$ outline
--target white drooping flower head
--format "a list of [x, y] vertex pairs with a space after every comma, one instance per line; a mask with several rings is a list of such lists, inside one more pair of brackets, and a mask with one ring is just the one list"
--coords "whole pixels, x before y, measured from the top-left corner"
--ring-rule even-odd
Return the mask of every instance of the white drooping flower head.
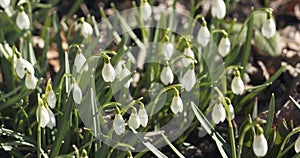
[[175, 87], [174, 89], [174, 94], [171, 104], [171, 110], [175, 115], [182, 112], [183, 110], [183, 102], [180, 96], [179, 97], [179, 92]]
[[235, 114], [233, 105], [231, 103], [228, 105], [230, 114], [231, 120], [235, 118]]
[[205, 47], [208, 43], [210, 39], [210, 33], [206, 25], [206, 23], [204, 20], [203, 23], [198, 33], [197, 38], [198, 43], [203, 47]]
[[125, 64], [125, 61], [124, 60], [120, 60], [115, 67], [115, 75], [117, 79], [120, 75], [123, 68], [123, 64]]
[[93, 30], [92, 26], [88, 23], [84, 21], [84, 18], [82, 18], [80, 19], [81, 27], [81, 34], [85, 39], [92, 36], [93, 32]]
[[190, 91], [193, 88], [197, 81], [196, 80], [196, 76], [194, 68], [189, 68], [187, 72], [184, 75], [181, 82], [182, 86], [186, 91]]
[[148, 122], [148, 116], [147, 112], [144, 107], [143, 105], [142, 105], [139, 110], [138, 114], [140, 118], [140, 122], [143, 127], [146, 127]]
[[76, 82], [74, 82], [73, 85], [73, 101], [74, 99], [75, 103], [80, 104], [82, 100], [82, 92], [80, 88]]
[[6, 8], [10, 5], [10, 0], [0, 0], [0, 6], [5, 9]]
[[298, 136], [297, 140], [296, 140], [294, 148], [296, 153], [299, 153], [300, 151], [300, 136]]
[[264, 22], [262, 26], [261, 31], [262, 35], [266, 37], [266, 38], [270, 38], [274, 36], [276, 32], [276, 25], [273, 19], [271, 18], [270, 18], [265, 21]]
[[102, 71], [102, 76], [105, 82], [113, 82], [115, 79], [115, 71], [113, 67], [110, 62], [109, 60], [107, 63], [105, 61]]
[[26, 74], [25, 82], [25, 86], [29, 89], [35, 89], [37, 84], [38, 80], [33, 74], [29, 73]]
[[267, 154], [268, 148], [268, 144], [266, 139], [263, 133], [263, 131], [260, 126], [259, 128], [260, 128], [258, 132], [259, 133], [255, 135], [254, 138], [252, 146], [254, 153], [257, 157], [263, 157]]
[[219, 124], [220, 122], [224, 122], [226, 118], [226, 112], [224, 107], [220, 101], [219, 103], [215, 104], [212, 111], [212, 118], [215, 124]]
[[21, 56], [17, 55], [19, 56], [16, 61], [15, 69], [18, 76], [18, 77], [22, 79], [25, 75], [26, 71], [26, 69], [29, 73], [34, 75], [35, 72], [33, 67], [31, 63], [21, 57]]
[[[86, 59], [84, 55], [82, 55], [84, 54], [80, 52], [76, 54], [75, 58], [74, 63], [76, 70], [76, 71], [78, 74], [86, 61]], [[83, 69], [83, 71], [88, 71], [88, 64], [86, 64]]]
[[226, 6], [223, 0], [213, 0], [212, 3], [211, 12], [212, 16], [217, 18], [220, 19], [224, 19], [224, 18], [226, 14]]
[[240, 76], [240, 72], [237, 70], [236, 69], [236, 74], [232, 81], [231, 86], [232, 92], [237, 95], [241, 95], [243, 93], [244, 89], [244, 85], [243, 81]]
[[220, 41], [218, 48], [218, 51], [221, 56], [224, 57], [229, 53], [231, 44], [230, 41], [228, 37], [223, 37]]
[[164, 66], [161, 72], [160, 77], [161, 81], [166, 85], [171, 84], [173, 83], [174, 77], [173, 73], [170, 67], [171, 66]]
[[40, 106], [40, 104], [37, 109], [36, 114], [37, 122], [41, 123], [40, 124], [40, 127], [45, 128], [48, 123], [49, 123], [50, 119], [49, 113], [45, 106], [44, 105]]
[[22, 30], [28, 30], [30, 27], [30, 20], [28, 16], [25, 12], [23, 7], [21, 5], [20, 10], [20, 12], [18, 14], [16, 19], [16, 23], [19, 29]]
[[55, 94], [52, 88], [51, 81], [51, 79], [49, 79], [46, 86], [46, 90], [45, 95], [46, 93], [46, 100], [48, 104], [52, 109], [55, 108], [57, 99]]
[[162, 46], [162, 52], [166, 59], [169, 60], [173, 54], [174, 50], [174, 48], [171, 42], [165, 42], [167, 43], [163, 43]]
[[[120, 81], [124, 79], [131, 74], [130, 70], [124, 65], [126, 64], [123, 64], [122, 69], [120, 73], [120, 77], [119, 78]], [[124, 85], [125, 88], [129, 88], [131, 81], [132, 83], [132, 78], [130, 78]]]
[[187, 67], [193, 63], [193, 60], [191, 60], [195, 58], [194, 53], [190, 47], [188, 45], [187, 49], [186, 47], [183, 53], [183, 55], [190, 57], [188, 58], [182, 58], [183, 65], [186, 67]]
[[141, 7], [141, 15], [144, 21], [146, 21], [150, 18], [152, 13], [152, 9], [150, 5], [147, 1], [144, 1], [144, 2]]
[[134, 107], [133, 110], [129, 118], [128, 123], [129, 127], [134, 128], [132, 129], [136, 129], [139, 128], [140, 124], [141, 124], [139, 114], [138, 116], [137, 111]]
[[113, 128], [115, 132], [117, 135], [121, 135], [121, 134], [125, 133], [125, 122], [121, 114], [120, 115], [120, 111], [118, 107], [117, 106], [116, 111], [115, 117], [113, 123]]
[[51, 129], [56, 126], [56, 121], [55, 116], [52, 111], [48, 108], [47, 109], [47, 110], [49, 114], [49, 121], [47, 125], [47, 127], [49, 127]]

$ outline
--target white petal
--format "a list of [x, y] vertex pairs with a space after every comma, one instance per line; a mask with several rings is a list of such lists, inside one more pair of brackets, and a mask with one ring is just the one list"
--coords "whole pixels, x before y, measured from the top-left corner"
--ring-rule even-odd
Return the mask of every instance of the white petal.
[[235, 117], [234, 110], [234, 108], [232, 104], [227, 105], [229, 106], [229, 110], [231, 118], [232, 119], [236, 118]]
[[230, 50], [230, 46], [231, 44], [229, 39], [228, 38], [224, 38], [224, 36], [220, 41], [218, 48], [218, 51], [221, 56], [224, 57], [228, 54]]
[[48, 104], [52, 109], [55, 108], [57, 99], [55, 94], [53, 90], [52, 90], [48, 92], [47, 97], [46, 99]]
[[25, 86], [29, 89], [35, 89], [37, 84], [38, 80], [35, 76], [29, 73], [26, 75], [25, 82]]
[[223, 19], [225, 17], [226, 13], [226, 6], [223, 0], [213, 0], [211, 11], [211, 13], [213, 17], [217, 17], [219, 19]]
[[49, 109], [47, 109], [47, 110], [49, 114], [49, 121], [47, 125], [47, 127], [49, 127], [51, 129], [56, 126], [56, 121], [55, 116], [51, 110]]
[[239, 95], [241, 95], [243, 93], [244, 89], [244, 84], [241, 78], [242, 77], [235, 76], [233, 80], [232, 79], [231, 88], [234, 94]]
[[[86, 61], [86, 60], [85, 56], [81, 53], [77, 53], [74, 61], [75, 66], [77, 74], [78, 73], [79, 73], [82, 67]], [[83, 70], [86, 71], [88, 71], [88, 64], [86, 64]]]
[[131, 128], [135, 129], [139, 128], [140, 124], [140, 118], [136, 112], [132, 112], [132, 113], [129, 118], [128, 123], [128, 124]]
[[254, 138], [252, 146], [253, 148], [254, 154], [259, 157], [263, 157], [267, 154], [268, 148], [268, 144], [266, 139], [263, 134], [259, 134], [261, 135], [255, 135]]
[[24, 67], [25, 69], [26, 67], [26, 69], [29, 73], [34, 75], [35, 73], [34, 69], [32, 65], [29, 61], [22, 59], [21, 61]]
[[172, 84], [174, 79], [174, 76], [172, 71], [170, 67], [168, 66], [164, 66], [161, 72], [160, 77], [161, 81], [166, 85], [170, 84], [168, 83]]
[[[186, 48], [185, 49], [183, 55], [190, 56], [188, 57], [194, 58], [194, 54], [190, 47]], [[188, 58], [183, 58], [182, 61], [184, 66], [187, 67], [188, 66], [193, 62], [192, 59]]]
[[88, 23], [87, 22], [83, 22], [81, 25], [81, 34], [84, 38], [88, 38], [89, 37], [93, 34], [93, 30], [92, 26]]
[[146, 127], [148, 122], [148, 116], [146, 111], [145, 108], [140, 108], [138, 114], [140, 118], [140, 122], [143, 127]]
[[275, 35], [276, 31], [276, 26], [274, 21], [271, 17], [270, 19], [267, 19], [266, 22], [265, 20], [261, 29], [262, 35], [266, 37], [267, 38], [273, 37]]
[[189, 69], [184, 75], [181, 82], [182, 82], [182, 86], [186, 91], [190, 91], [194, 86], [196, 83], [196, 77], [194, 69]]
[[183, 104], [182, 100], [180, 96], [174, 96], [172, 100], [171, 107], [171, 109], [174, 114], [181, 113], [183, 110]]
[[174, 49], [174, 48], [172, 44], [173, 43], [163, 43], [162, 48], [162, 52], [164, 55], [166, 59], [171, 59], [169, 58], [173, 55]]
[[23, 11], [21, 12], [19, 12], [16, 19], [16, 23], [19, 28], [19, 29], [24, 30], [26, 30], [30, 28], [30, 21], [28, 15]]
[[10, 5], [10, 0], [0, 0], [0, 6], [5, 9], [6, 8]]
[[118, 78], [123, 68], [122, 69], [122, 65], [126, 62], [124, 60], [120, 60], [116, 66], [115, 69], [115, 74], [116, 78]]
[[75, 103], [80, 104], [82, 100], [82, 93], [80, 88], [77, 83], [74, 83], [73, 86], [73, 101], [74, 99]]
[[49, 113], [46, 108], [45, 106], [39, 106], [40, 110], [41, 117], [40, 118], [40, 126], [43, 128], [45, 128], [48, 123], [49, 123], [50, 119]]
[[121, 135], [121, 134], [125, 133], [125, 123], [123, 118], [121, 114], [117, 114], [116, 113], [115, 118], [113, 122], [113, 128], [115, 132], [117, 135]]
[[215, 124], [217, 124], [224, 121], [226, 117], [226, 113], [225, 109], [221, 103], [217, 103], [219, 104], [215, 104], [212, 111], [212, 118]]
[[112, 65], [110, 64], [112, 63], [104, 63], [104, 65], [102, 71], [102, 76], [105, 82], [113, 82], [115, 79], [115, 71]]
[[145, 2], [143, 6], [141, 8], [141, 14], [144, 21], [147, 21], [150, 17], [152, 13], [152, 10], [150, 4], [147, 2]]
[[210, 33], [207, 27], [206, 26], [202, 26], [199, 31], [198, 35], [197, 36], [198, 43], [203, 47], [205, 47], [208, 43], [210, 39]]
[[[125, 67], [125, 68], [122, 69], [120, 74], [120, 78], [118, 79], [122, 80], [125, 79], [129, 74], [130, 76], [131, 71], [130, 73], [130, 70]], [[129, 88], [131, 81], [132, 83], [132, 78], [130, 78], [124, 85], [125, 88]]]
[[295, 144], [294, 148], [296, 153], [299, 153], [300, 151], [300, 137], [298, 137], [295, 143]]
[[16, 62], [15, 69], [17, 74], [19, 78], [23, 78], [25, 75], [25, 70], [22, 60], [25, 60], [21, 58], [18, 58]]

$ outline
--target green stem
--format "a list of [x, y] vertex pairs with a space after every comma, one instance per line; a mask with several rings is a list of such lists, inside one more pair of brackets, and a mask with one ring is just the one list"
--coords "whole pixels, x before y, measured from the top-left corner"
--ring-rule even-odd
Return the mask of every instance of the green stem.
[[176, 154], [177, 156], [181, 158], [185, 158], [184, 155], [183, 155], [176, 149], [177, 148], [173, 146], [173, 145], [163, 133], [162, 132], [162, 136], [165, 141]]
[[235, 142], [234, 129], [231, 121], [231, 117], [229, 107], [229, 105], [228, 105], [226, 100], [223, 101], [226, 112], [226, 114], [228, 122], [229, 129], [230, 139], [231, 144], [232, 158], [236, 158], [236, 146]]

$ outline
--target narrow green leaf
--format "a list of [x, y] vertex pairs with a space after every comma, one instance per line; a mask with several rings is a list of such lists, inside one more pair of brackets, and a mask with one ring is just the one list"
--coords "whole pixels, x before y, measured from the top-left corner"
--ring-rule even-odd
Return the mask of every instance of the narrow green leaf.
[[270, 133], [272, 129], [273, 122], [275, 110], [275, 97], [273, 92], [272, 94], [269, 105], [269, 111], [268, 113], [267, 122], [264, 129], [264, 134], [267, 140], [269, 137]]
[[294, 104], [300, 109], [300, 105], [293, 97], [289, 96], [289, 97]]
[[183, 155], [176, 149], [177, 148], [173, 146], [173, 145], [163, 133], [162, 132], [162, 136], [166, 142], [174, 152], [175, 152], [177, 156], [181, 158], [185, 158], [184, 155]]

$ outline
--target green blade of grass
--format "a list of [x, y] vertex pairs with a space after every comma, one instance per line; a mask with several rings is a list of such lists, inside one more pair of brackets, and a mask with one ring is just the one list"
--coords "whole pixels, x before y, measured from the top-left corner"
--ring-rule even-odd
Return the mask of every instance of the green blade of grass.
[[166, 142], [174, 152], [175, 152], [177, 156], [181, 158], [185, 158], [184, 155], [183, 155], [176, 149], [177, 148], [173, 146], [173, 145], [163, 133], [162, 132], [162, 136]]
[[264, 134], [267, 140], [269, 137], [269, 135], [272, 129], [273, 122], [275, 110], [275, 96], [273, 92], [270, 100], [269, 109], [269, 111], [267, 119], [267, 122], [264, 129]]
[[293, 97], [289, 96], [289, 97], [294, 104], [300, 109], [300, 105]]

